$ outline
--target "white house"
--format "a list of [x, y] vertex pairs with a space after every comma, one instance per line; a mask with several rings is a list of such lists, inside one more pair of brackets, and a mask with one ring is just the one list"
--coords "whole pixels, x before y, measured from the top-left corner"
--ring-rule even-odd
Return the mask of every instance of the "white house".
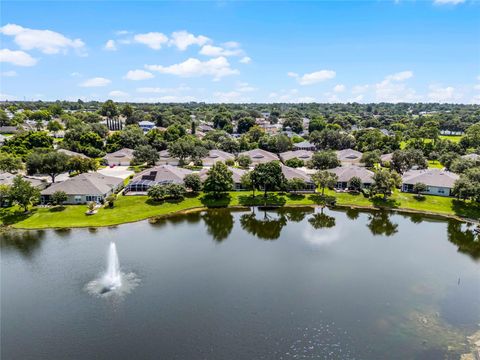
[[444, 196], [450, 196], [455, 182], [460, 176], [456, 174], [442, 169], [425, 169], [423, 170], [411, 170], [405, 173], [402, 177], [402, 192], [414, 192], [414, 185], [417, 183], [422, 183], [428, 186], [425, 194]]

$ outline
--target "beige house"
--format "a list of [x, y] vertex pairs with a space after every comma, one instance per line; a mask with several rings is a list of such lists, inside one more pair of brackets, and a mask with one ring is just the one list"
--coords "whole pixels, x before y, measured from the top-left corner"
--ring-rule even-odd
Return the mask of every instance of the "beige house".
[[273, 153], [260, 149], [255, 149], [247, 151], [246, 151], [239, 154], [239, 156], [242, 155], [249, 156], [252, 161], [252, 166], [262, 163], [266, 163], [272, 161], [278, 161], [279, 159], [277, 155]]
[[66, 193], [68, 198], [65, 204], [84, 204], [88, 202], [103, 202], [107, 196], [115, 192], [121, 188], [123, 184], [123, 179], [116, 177], [106, 176], [96, 172], [85, 173], [68, 179], [62, 182], [54, 183], [50, 186], [41, 192], [41, 199], [42, 203], [48, 203], [52, 194], [58, 191], [62, 191]]
[[205, 157], [201, 159], [202, 161], [203, 166], [209, 167], [213, 166], [216, 162], [220, 161], [225, 163], [228, 159], [233, 161], [236, 157], [232, 154], [221, 150], [215, 149], [209, 151], [209, 154]]
[[134, 157], [133, 152], [134, 154], [134, 149], [124, 148], [122, 149], [112, 153], [107, 154], [104, 158], [109, 166], [129, 166]]
[[355, 177], [360, 178], [364, 187], [369, 187], [373, 183], [373, 179], [374, 173], [366, 168], [353, 165], [343, 166], [328, 170], [328, 172], [335, 174], [338, 178], [335, 188], [343, 190], [349, 188], [351, 179]]
[[314, 152], [313, 151], [305, 150], [295, 150], [293, 151], [289, 151], [281, 153], [280, 154], [280, 158], [282, 162], [286, 162], [288, 160], [296, 158], [303, 161], [305, 163], [310, 160], [311, 160], [312, 157]]

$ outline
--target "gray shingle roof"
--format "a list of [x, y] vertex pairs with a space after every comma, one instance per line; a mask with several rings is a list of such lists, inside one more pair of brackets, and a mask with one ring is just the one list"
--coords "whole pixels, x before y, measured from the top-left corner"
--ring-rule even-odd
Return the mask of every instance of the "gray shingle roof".
[[342, 150], [336, 151], [337, 157], [340, 161], [355, 161], [360, 160], [363, 154], [361, 152], [351, 149], [346, 149]]
[[193, 173], [191, 170], [181, 168], [176, 166], [168, 165], [160, 165], [145, 170], [141, 172], [134, 177], [131, 182], [135, 182], [145, 180], [153, 181], [159, 183], [170, 183], [183, 184], [183, 180], [186, 175]]
[[[241, 179], [241, 178], [244, 174], [248, 172], [248, 170], [237, 168], [232, 167], [228, 167], [231, 172], [232, 172], [232, 176], [234, 183], [240, 183]], [[208, 174], [207, 174], [209, 169], [208, 169], [203, 168], [198, 174], [200, 177], [203, 182], [207, 178]]]
[[74, 156], [84, 158], [88, 158], [87, 156], [81, 153], [79, 153], [65, 149], [58, 149], [57, 151], [65, 154], [69, 156]]
[[361, 179], [363, 183], [373, 183], [373, 177], [374, 173], [364, 167], [355, 166], [343, 166], [332, 169], [326, 170], [337, 175], [338, 179], [338, 182], [349, 182], [353, 177], [357, 177]]
[[305, 150], [295, 150], [293, 151], [289, 151], [281, 153], [280, 152], [280, 157], [282, 161], [286, 161], [295, 158], [297, 158], [304, 161], [307, 161], [311, 159], [313, 155], [313, 151]]
[[227, 160], [234, 160], [235, 156], [232, 154], [221, 150], [215, 149], [209, 151], [209, 154], [205, 157], [201, 159], [204, 166], [210, 166], [217, 162], [218, 161], [224, 162]]
[[405, 173], [402, 177], [402, 184], [408, 184], [413, 185], [417, 183], [423, 183], [429, 186], [451, 188], [453, 188], [455, 182], [460, 176], [456, 174], [442, 169], [426, 169], [422, 170], [411, 170]]
[[[12, 185], [13, 181], [13, 179], [19, 174], [14, 174], [7, 172], [3, 172], [1, 173], [0, 174], [0, 185], [8, 185], [8, 186]], [[42, 180], [26, 176], [22, 176], [23, 180], [26, 180], [30, 182], [32, 186], [33, 186], [37, 187], [46, 184]]]
[[116, 177], [106, 176], [96, 172], [85, 173], [68, 179], [62, 182], [53, 184], [49, 187], [41, 192], [42, 195], [50, 195], [57, 191], [63, 191], [68, 195], [103, 195], [108, 193], [119, 186], [123, 183], [123, 179]]
[[278, 160], [280, 159], [273, 153], [260, 149], [254, 149], [252, 150], [246, 151], [239, 154], [240, 155], [245, 155], [250, 157], [253, 163], [263, 163]]
[[311, 177], [303, 171], [299, 169], [294, 168], [281, 164], [281, 168], [283, 174], [287, 180], [291, 180], [295, 178], [304, 180], [306, 182], [312, 182]]
[[107, 154], [104, 158], [108, 161], [129, 161], [133, 159], [134, 157], [133, 155], [134, 149], [124, 148], [115, 152]]

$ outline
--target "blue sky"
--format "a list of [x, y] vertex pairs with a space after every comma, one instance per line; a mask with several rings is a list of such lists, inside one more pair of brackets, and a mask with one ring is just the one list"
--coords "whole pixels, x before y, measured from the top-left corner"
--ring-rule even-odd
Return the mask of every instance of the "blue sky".
[[10, 99], [72, 100], [83, 99], [162, 102], [179, 101], [238, 102], [381, 102], [418, 101], [431, 102], [480, 103], [480, 2], [473, 0], [440, 0], [408, 1], [392, 1], [247, 2], [93, 2], [48, 2], [3, 1], [0, 32], [1, 100]]

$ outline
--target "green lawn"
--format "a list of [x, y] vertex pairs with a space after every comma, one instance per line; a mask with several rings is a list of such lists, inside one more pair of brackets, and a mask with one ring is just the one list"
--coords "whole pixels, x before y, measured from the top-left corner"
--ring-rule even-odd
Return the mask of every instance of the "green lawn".
[[[227, 197], [218, 200], [206, 198], [203, 194], [196, 197], [188, 197], [180, 202], [171, 202], [153, 203], [145, 196], [119, 196], [114, 208], [101, 208], [96, 215], [85, 216], [86, 205], [73, 205], [61, 207], [41, 208], [35, 208], [29, 214], [25, 215], [16, 207], [0, 210], [0, 219], [3, 225], [9, 225], [19, 228], [59, 228], [107, 226], [136, 221], [194, 208], [209, 207], [267, 205], [315, 205], [311, 195], [297, 195], [269, 194], [266, 203], [260, 193], [254, 199], [249, 192], [230, 192]], [[379, 196], [372, 199], [365, 198], [362, 194], [336, 193], [327, 190], [326, 195], [335, 195], [338, 205], [345, 206], [378, 207], [396, 209], [404, 209], [448, 215], [454, 215], [476, 219], [480, 218], [480, 205], [469, 202], [465, 203], [454, 199], [434, 196], [425, 196], [423, 200], [419, 200], [412, 194], [397, 192], [385, 202]]]
[[441, 169], [445, 167], [438, 161], [436, 161], [428, 160], [428, 168], [439, 168]]
[[[440, 134], [439, 139], [443, 140], [447, 140], [452, 142], [455, 143], [459, 143], [462, 136], [460, 135], [451, 135], [453, 136], [447, 135], [441, 135]], [[400, 143], [400, 147], [401, 149], [405, 149], [407, 145], [407, 141], [401, 141]], [[424, 143], [428, 143], [432, 141], [431, 139], [424, 139]]]

